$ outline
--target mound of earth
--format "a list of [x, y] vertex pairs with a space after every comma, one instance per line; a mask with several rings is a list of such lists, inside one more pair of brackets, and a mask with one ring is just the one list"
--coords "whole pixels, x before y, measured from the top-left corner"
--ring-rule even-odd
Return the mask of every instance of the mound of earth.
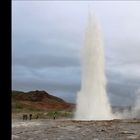
[[31, 110], [40, 110], [57, 109], [72, 109], [74, 106], [74, 104], [70, 103], [67, 102], [62, 99], [55, 96], [51, 95], [45, 91], [41, 91], [38, 90], [34, 91], [25, 92], [19, 91], [12, 91], [12, 109], [22, 109], [27, 108]]

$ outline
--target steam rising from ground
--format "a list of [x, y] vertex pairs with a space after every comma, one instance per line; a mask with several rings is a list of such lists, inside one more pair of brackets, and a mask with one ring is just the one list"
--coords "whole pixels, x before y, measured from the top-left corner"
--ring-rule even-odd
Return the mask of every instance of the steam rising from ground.
[[129, 119], [136, 118], [140, 118], [140, 88], [135, 92], [135, 96], [136, 98], [134, 106], [130, 107], [132, 108], [124, 109], [122, 112], [118, 111], [117, 111], [113, 114], [115, 114], [116, 118], [123, 119]]
[[111, 112], [111, 109], [106, 92], [106, 81], [104, 65], [104, 57], [103, 46], [102, 41], [100, 28], [98, 23], [96, 19], [90, 15], [89, 14], [89, 19], [88, 26], [86, 30], [85, 40], [85, 44], [82, 50], [82, 76], [81, 89], [79, 93], [78, 92], [76, 111], [75, 115], [75, 119], [82, 120], [104, 120], [113, 119], [113, 116]]
[[140, 87], [136, 92], [136, 100], [133, 110], [132, 108], [134, 116], [134, 117], [138, 118], [139, 117], [140, 119]]

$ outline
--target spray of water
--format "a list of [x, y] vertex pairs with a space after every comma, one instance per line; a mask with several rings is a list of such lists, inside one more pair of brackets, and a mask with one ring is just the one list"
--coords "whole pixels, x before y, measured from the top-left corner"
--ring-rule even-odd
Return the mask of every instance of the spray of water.
[[140, 116], [140, 88], [139, 88], [135, 91], [134, 95], [135, 93], [135, 99], [136, 97], [135, 102], [133, 106], [132, 105], [130, 109], [127, 108], [120, 112], [121, 111], [116, 111], [114, 114], [117, 119], [129, 119], [138, 118], [139, 120]]
[[140, 87], [136, 92], [136, 99], [133, 109], [132, 107], [133, 116], [136, 118], [140, 118]]
[[83, 48], [82, 49], [82, 74], [81, 89], [77, 96], [77, 103], [75, 115], [75, 119], [80, 120], [106, 120], [113, 119], [113, 116], [111, 112], [111, 108], [109, 102], [106, 92], [106, 82], [104, 66], [104, 56], [102, 40], [100, 28], [96, 18], [90, 15], [89, 14], [88, 24], [85, 35], [85, 44]]

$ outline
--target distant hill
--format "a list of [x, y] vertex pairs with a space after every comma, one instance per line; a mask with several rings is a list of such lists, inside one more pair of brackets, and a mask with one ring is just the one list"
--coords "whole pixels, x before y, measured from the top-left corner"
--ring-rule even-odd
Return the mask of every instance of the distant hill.
[[51, 95], [45, 91], [38, 91], [40, 90], [26, 92], [18, 91], [14, 91], [13, 89], [12, 94], [12, 111], [19, 110], [44, 110], [61, 109], [73, 109], [75, 105], [71, 103], [69, 103], [60, 98], [59, 98], [55, 96]]

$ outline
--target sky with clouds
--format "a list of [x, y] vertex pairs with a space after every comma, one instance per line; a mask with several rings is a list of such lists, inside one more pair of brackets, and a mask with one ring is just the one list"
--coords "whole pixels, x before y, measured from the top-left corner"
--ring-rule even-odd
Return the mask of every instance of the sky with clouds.
[[99, 20], [102, 31], [104, 45], [107, 82], [107, 92], [112, 105], [130, 105], [134, 103], [136, 90], [140, 88], [140, 13], [140, 1], [89, 1], [22, 1], [12, 1], [12, 89], [24, 91], [35, 90], [45, 90], [52, 94], [60, 97], [70, 102], [75, 102], [77, 93], [80, 89], [81, 76], [80, 59], [80, 51], [83, 46], [85, 29], [87, 24], [88, 12], [89, 7]]

